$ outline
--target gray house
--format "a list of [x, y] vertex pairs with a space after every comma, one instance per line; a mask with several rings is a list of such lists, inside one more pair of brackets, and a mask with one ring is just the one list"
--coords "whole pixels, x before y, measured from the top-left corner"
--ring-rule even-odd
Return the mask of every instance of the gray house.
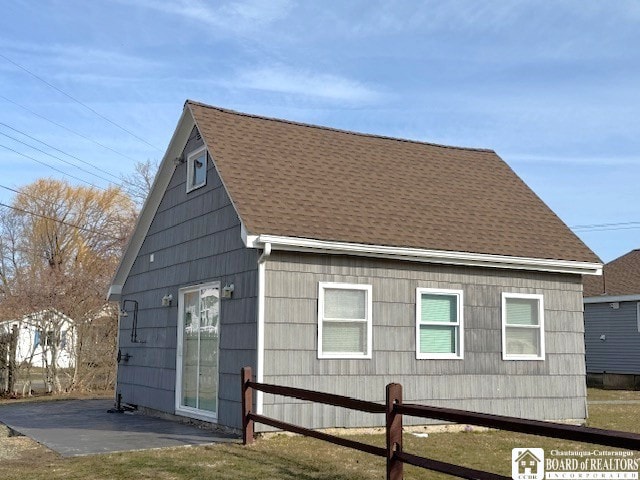
[[587, 379], [589, 386], [612, 388], [623, 388], [640, 390], [640, 250], [636, 249], [606, 264], [601, 277], [584, 277], [584, 309]]
[[[119, 301], [129, 315], [121, 319], [117, 391], [125, 402], [143, 409], [199, 419], [231, 427], [240, 427], [240, 367], [251, 365], [259, 381], [337, 393], [382, 402], [385, 383], [402, 382], [405, 400], [541, 419], [585, 419], [585, 376], [582, 303], [582, 275], [599, 275], [600, 261], [492, 150], [452, 147], [346, 131], [245, 114], [187, 101], [126, 253], [112, 283], [108, 298]], [[379, 425], [382, 418], [265, 394], [256, 396], [258, 412], [312, 428]]]

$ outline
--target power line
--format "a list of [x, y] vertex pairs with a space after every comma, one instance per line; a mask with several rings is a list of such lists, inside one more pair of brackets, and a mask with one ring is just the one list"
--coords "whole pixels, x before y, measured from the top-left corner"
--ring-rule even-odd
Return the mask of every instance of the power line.
[[[43, 141], [25, 132], [15, 128], [3, 122], [0, 122], [0, 126], [1, 125], [28, 138], [33, 140], [45, 146], [63, 154], [80, 162], [91, 167], [108, 175], [120, 181], [120, 178], [113, 174], [87, 161], [83, 160], [76, 156], [66, 152]], [[95, 175], [92, 171], [91, 174]]]
[[[112, 181], [100, 175], [85, 169], [82, 167], [45, 151], [27, 143], [16, 138], [10, 135], [0, 132], [0, 135], [4, 136], [19, 143], [35, 150], [46, 155], [51, 157], [64, 163], [103, 180], [109, 183], [112, 183]], [[55, 150], [58, 150], [53, 147], [49, 147]], [[0, 123], [2, 125], [6, 125], [1, 122]]]
[[0, 184], [0, 188], [16, 193], [16, 194], [25, 196], [33, 199], [39, 202], [42, 202], [54, 207], [56, 209], [60, 208], [63, 204], [57, 204], [26, 192], [22, 191], [9, 187]]
[[155, 149], [161, 152], [161, 149], [145, 140], [119, 124], [98, 112], [96, 110], [84, 103], [67, 93], [21, 65], [0, 53], [0, 57], [27, 73], [38, 80], [82, 106], [100, 118], [120, 129], [138, 140]]
[[[19, 140], [9, 135], [0, 132], [0, 134], [6, 137], [28, 146], [40, 152], [50, 156], [65, 163], [104, 180], [109, 182], [110, 187], [113, 186], [113, 190], [115, 194], [131, 201], [132, 196], [140, 197], [136, 194], [128, 195], [123, 189], [122, 184], [117, 184], [103, 177], [74, 164]], [[1, 144], [0, 147], [10, 151], [18, 155], [22, 156], [62, 174], [66, 176], [79, 181], [101, 191], [105, 191], [108, 190], [88, 181], [57, 168], [48, 163]], [[0, 185], [1, 187], [19, 194], [22, 194], [38, 200], [43, 200], [23, 192], [19, 191], [6, 186]], [[135, 186], [134, 184], [123, 179], [128, 184]]]
[[630, 230], [639, 229], [640, 229], [640, 225], [636, 225], [638, 226], [626, 226], [616, 227], [596, 228], [579, 230], [575, 230], [579, 233], [599, 232], [604, 231]]
[[91, 142], [120, 156], [131, 161], [136, 162], [137, 160], [132, 157], [127, 155], [97, 141], [72, 129], [67, 127], [44, 116], [12, 100], [1, 94], [0, 93], [0, 98], [30, 113], [35, 116], [44, 120], [77, 136]]
[[635, 225], [640, 226], [640, 221], [629, 221], [625, 222], [608, 223], [598, 224], [593, 224], [577, 225], [570, 228], [574, 229], [588, 229], [592, 228], [615, 227], [622, 226]]
[[123, 238], [107, 234], [91, 229], [74, 224], [58, 219], [41, 214], [5, 204], [0, 201], [0, 206], [30, 215], [49, 220], [83, 231], [119, 241], [123, 240]]
[[104, 190], [103, 188], [96, 185], [92, 183], [70, 174], [63, 171], [49, 164], [26, 154], [20, 152], [4, 145], [0, 144], [0, 147], [10, 151], [14, 153], [29, 159], [47, 167], [48, 167], [57, 172], [91, 186], [100, 190]]
[[627, 230], [640, 229], [640, 221], [629, 221], [625, 222], [606, 223], [598, 224], [592, 224], [578, 225], [571, 227], [574, 231], [587, 233], [588, 232], [612, 231], [623, 230]]
[[[121, 183], [117, 183], [94, 172], [86, 169], [80, 166], [56, 156], [5, 133], [0, 132], [1, 135], [22, 144], [62, 162], [103, 180], [120, 188], [121, 190], [126, 191], [125, 187], [121, 184], [125, 183], [135, 188], [137, 187], [136, 184], [124, 178], [120, 178], [115, 175], [88, 162], [74, 155], [70, 154], [39, 139], [25, 132], [15, 128], [3, 122], [0, 122], [1, 125], [48, 147], [95, 169], [103, 172], [121, 181]], [[135, 193], [131, 193], [131, 196], [141, 197]], [[84, 182], [94, 186], [96, 186], [89, 182]]]

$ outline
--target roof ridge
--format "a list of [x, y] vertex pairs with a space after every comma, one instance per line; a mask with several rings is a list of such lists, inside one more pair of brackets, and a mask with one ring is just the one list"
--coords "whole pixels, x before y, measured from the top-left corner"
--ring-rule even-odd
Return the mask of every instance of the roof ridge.
[[207, 104], [189, 99], [187, 99], [184, 105], [191, 104], [212, 109], [217, 110], [223, 113], [271, 121], [309, 128], [317, 129], [364, 137], [376, 138], [401, 142], [432, 146], [440, 148], [449, 149], [490, 153], [496, 154], [494, 150], [486, 148], [472, 147], [466, 147], [440, 144], [429, 142], [409, 139], [377, 134], [366, 133], [326, 126], [307, 123], [267, 116], [247, 113]]

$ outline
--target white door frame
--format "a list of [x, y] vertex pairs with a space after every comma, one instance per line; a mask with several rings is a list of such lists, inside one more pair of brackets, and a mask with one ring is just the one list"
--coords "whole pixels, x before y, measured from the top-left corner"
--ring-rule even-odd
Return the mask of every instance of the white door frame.
[[[219, 407], [219, 366], [220, 368], [219, 360], [220, 344], [219, 346], [221, 319], [221, 308], [219, 308], [218, 315], [218, 350], [217, 354], [218, 364], [218, 385], [216, 395], [216, 411], [212, 412], [182, 405], [182, 386], [183, 364], [184, 317], [184, 294], [189, 292], [200, 291], [205, 288], [217, 288], [220, 295], [221, 291], [221, 283], [217, 281], [185, 287], [179, 289], [178, 300], [177, 338], [176, 351], [176, 372], [175, 395], [175, 414], [211, 422], [217, 422]], [[218, 299], [221, 303], [221, 294]], [[220, 302], [219, 307], [222, 307]]]

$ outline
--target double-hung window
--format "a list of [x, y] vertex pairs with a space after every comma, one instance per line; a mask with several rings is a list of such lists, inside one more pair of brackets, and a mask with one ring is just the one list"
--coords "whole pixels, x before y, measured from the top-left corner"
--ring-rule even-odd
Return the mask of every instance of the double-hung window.
[[372, 340], [372, 285], [367, 285], [320, 282], [319, 287], [318, 316], [318, 358], [371, 358]]
[[207, 169], [207, 151], [204, 145], [188, 155], [187, 160], [187, 178], [186, 189], [187, 193], [193, 190], [203, 186], [206, 184]]
[[448, 290], [424, 288], [418, 288], [416, 292], [416, 359], [462, 359], [464, 339], [463, 334], [463, 292], [459, 290]]
[[543, 296], [538, 294], [524, 294], [502, 293], [502, 351], [504, 360], [544, 360], [545, 355], [544, 346], [544, 313]]

